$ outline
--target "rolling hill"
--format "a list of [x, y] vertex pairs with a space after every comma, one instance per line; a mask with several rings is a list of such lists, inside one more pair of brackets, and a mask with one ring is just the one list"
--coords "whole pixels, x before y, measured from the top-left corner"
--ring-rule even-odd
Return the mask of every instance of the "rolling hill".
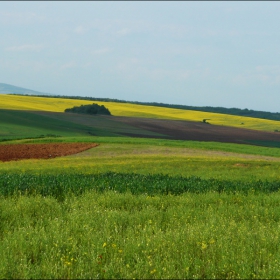
[[[120, 137], [127, 136], [131, 137], [160, 138], [178, 140], [210, 141], [219, 142], [242, 143], [279, 147], [280, 145], [280, 133], [276, 132], [280, 129], [280, 123], [276, 121], [214, 113], [179, 109], [156, 107], [126, 103], [110, 102], [95, 102], [104, 106], [110, 110], [113, 116], [97, 116], [83, 115], [71, 113], [65, 113], [64, 109], [83, 104], [91, 104], [93, 101], [86, 100], [66, 99], [14, 95], [1, 95], [0, 112], [0, 140], [19, 139], [30, 137], [33, 138], [50, 137], [73, 136], [116, 136]], [[209, 121], [204, 122], [205, 118]]]
[[[232, 127], [252, 129], [272, 132], [280, 130], [280, 123], [279, 121], [232, 115], [192, 110], [187, 110], [144, 105], [127, 103], [94, 101], [99, 105], [103, 105], [108, 108], [113, 116], [132, 117], [158, 119], [179, 120], [201, 122], [205, 119], [209, 119], [207, 122], [213, 125], [232, 126]], [[1, 100], [0, 109], [19, 110], [41, 111], [58, 112], [64, 112], [65, 108], [70, 108], [76, 106], [84, 105], [93, 103], [93, 101], [61, 98], [41, 97], [14, 95], [1, 95]]]

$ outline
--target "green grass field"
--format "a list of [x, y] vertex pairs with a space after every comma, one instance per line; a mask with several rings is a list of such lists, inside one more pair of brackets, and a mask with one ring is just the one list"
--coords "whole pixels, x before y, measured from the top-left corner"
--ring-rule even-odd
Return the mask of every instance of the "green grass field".
[[[186, 177], [192, 175], [207, 179], [209, 178], [224, 179], [230, 178], [247, 180], [264, 179], [270, 180], [279, 179], [280, 153], [277, 148], [262, 147], [247, 145], [243, 145], [209, 142], [181, 141], [156, 139], [144, 139], [117, 137], [80, 137], [74, 138], [66, 137], [64, 138], [50, 138], [31, 140], [20, 140], [15, 143], [30, 143], [35, 142], [42, 143], [50, 141], [86, 142], [89, 141], [100, 143], [98, 147], [75, 155], [45, 160], [24, 160], [13, 162], [0, 163], [0, 171], [6, 171], [19, 173], [23, 172], [34, 173], [47, 173], [51, 174], [62, 173], [76, 173], [93, 174], [112, 171], [124, 173], [153, 174], [160, 174], [177, 175]], [[10, 142], [2, 142], [6, 144]]]
[[161, 195], [156, 196], [123, 194], [108, 191], [104, 193], [88, 192], [80, 196], [68, 196], [62, 203], [53, 197], [33, 196], [12, 196], [0, 201], [1, 216], [0, 247], [1, 254], [0, 271], [1, 278], [58, 278], [62, 279], [71, 278], [125, 278], [156, 279], [193, 278], [246, 279], [262, 278], [278, 279], [280, 274], [279, 257], [279, 222], [280, 218], [279, 193], [273, 194], [246, 195], [238, 194], [233, 195], [213, 193], [201, 194], [184, 194], [179, 196]]
[[71, 116], [49, 115], [22, 110], [18, 106], [17, 111], [0, 110], [1, 134], [1, 144], [63, 142], [95, 142], [101, 145], [78, 154], [57, 158], [0, 162], [0, 278], [81, 279], [96, 278], [153, 279], [212, 278], [225, 279], [274, 279], [280, 277], [280, 227], [280, 174], [280, 148], [238, 144], [121, 137], [121, 132], [133, 128], [117, 125], [103, 118], [71, 120]]
[[55, 113], [51, 114], [44, 114], [44, 112], [40, 112], [23, 110], [14, 110], [0, 109], [0, 121], [1, 125], [0, 134], [0, 141], [25, 138], [35, 138], [46, 137], [52, 135], [53, 137], [72, 136], [86, 136], [90, 135], [105, 136], [121, 136], [121, 133], [127, 133], [150, 136], [159, 136], [161, 135], [153, 132], [140, 129], [111, 120], [105, 118], [101, 116], [90, 116], [84, 115]]

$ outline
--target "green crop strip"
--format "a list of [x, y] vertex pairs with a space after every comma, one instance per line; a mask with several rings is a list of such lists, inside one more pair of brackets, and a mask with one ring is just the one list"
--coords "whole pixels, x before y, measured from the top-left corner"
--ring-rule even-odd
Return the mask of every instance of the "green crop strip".
[[56, 198], [61, 199], [70, 194], [79, 195], [87, 191], [94, 191], [98, 192], [111, 191], [122, 193], [129, 192], [136, 195], [142, 194], [153, 195], [179, 195], [187, 192], [192, 193], [220, 192], [227, 193], [270, 193], [279, 191], [280, 187], [280, 180], [270, 181], [263, 181], [261, 180], [246, 182], [239, 180], [235, 181], [231, 180], [203, 179], [193, 176], [187, 178], [179, 176], [171, 176], [159, 174], [153, 175], [127, 174], [109, 172], [109, 173], [96, 174], [92, 175], [80, 174], [35, 175], [29, 174], [0, 174], [0, 195], [8, 196], [18, 194], [38, 194], [44, 196], [52, 196]]

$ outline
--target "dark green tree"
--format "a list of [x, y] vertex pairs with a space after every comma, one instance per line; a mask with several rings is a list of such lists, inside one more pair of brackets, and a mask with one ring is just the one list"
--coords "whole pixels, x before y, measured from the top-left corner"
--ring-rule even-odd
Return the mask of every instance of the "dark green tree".
[[75, 106], [72, 108], [65, 109], [65, 112], [77, 113], [81, 114], [98, 115], [96, 114], [107, 115], [111, 115], [110, 111], [103, 105], [99, 105], [94, 103], [90, 105], [82, 105], [78, 107], [79, 106]]

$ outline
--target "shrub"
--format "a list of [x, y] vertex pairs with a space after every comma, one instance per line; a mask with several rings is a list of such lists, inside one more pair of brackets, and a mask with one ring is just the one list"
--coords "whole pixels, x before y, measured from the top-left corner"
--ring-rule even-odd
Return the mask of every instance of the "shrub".
[[97, 115], [95, 114], [111, 115], [110, 111], [103, 105], [99, 105], [94, 103], [90, 105], [82, 105], [78, 107], [79, 106], [75, 106], [72, 108], [65, 109], [65, 112], [77, 113], [84, 114]]

